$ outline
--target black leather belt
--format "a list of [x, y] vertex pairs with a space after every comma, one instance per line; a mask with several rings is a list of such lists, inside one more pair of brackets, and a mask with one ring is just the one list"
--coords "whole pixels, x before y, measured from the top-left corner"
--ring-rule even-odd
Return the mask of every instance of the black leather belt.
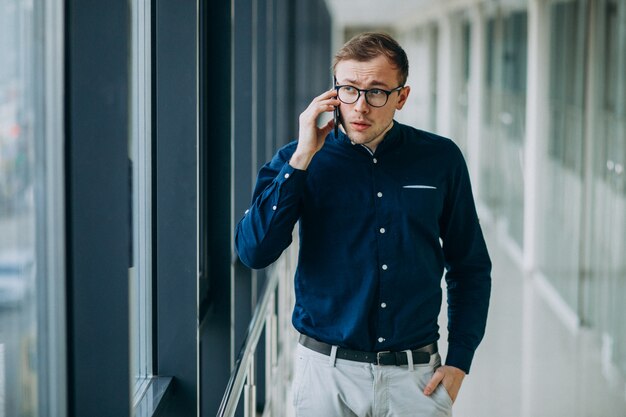
[[[399, 366], [408, 364], [407, 357], [407, 352], [403, 351], [395, 352], [388, 351], [374, 352], [366, 352], [347, 349], [339, 347], [337, 347], [336, 358], [379, 365], [390, 365]], [[332, 349], [332, 345], [322, 342], [305, 335], [301, 334], [299, 338], [299, 343], [304, 346], [316, 352], [330, 356]], [[425, 364], [430, 362], [430, 355], [438, 352], [437, 343], [433, 343], [418, 349], [412, 350], [413, 364]]]

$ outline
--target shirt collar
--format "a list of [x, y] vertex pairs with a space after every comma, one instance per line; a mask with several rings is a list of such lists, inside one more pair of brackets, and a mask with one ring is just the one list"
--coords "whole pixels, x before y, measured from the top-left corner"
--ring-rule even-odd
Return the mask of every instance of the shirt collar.
[[[389, 131], [385, 135], [383, 139], [376, 149], [376, 153], [378, 153], [382, 150], [385, 150], [399, 141], [401, 136], [399, 124], [397, 121], [393, 120], [393, 125]], [[352, 145], [353, 144], [349, 137], [340, 129], [338, 131], [338, 136], [334, 138], [341, 143]], [[332, 134], [334, 137], [334, 132]]]

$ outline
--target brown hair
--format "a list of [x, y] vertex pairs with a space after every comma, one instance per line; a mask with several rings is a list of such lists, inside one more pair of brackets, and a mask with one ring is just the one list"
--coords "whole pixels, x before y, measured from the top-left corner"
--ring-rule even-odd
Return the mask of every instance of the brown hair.
[[408, 71], [409, 67], [407, 55], [398, 42], [389, 35], [385, 33], [377, 32], [365, 32], [355, 36], [351, 39], [335, 54], [333, 64], [333, 72], [335, 72], [337, 64], [341, 61], [345, 60], [368, 61], [377, 57], [383, 54], [399, 71], [401, 85], [405, 84], [408, 77]]

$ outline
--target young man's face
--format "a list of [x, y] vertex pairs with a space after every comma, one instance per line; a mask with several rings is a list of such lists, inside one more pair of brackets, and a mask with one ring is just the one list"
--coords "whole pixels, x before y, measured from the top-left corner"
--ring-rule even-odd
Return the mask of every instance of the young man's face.
[[[400, 110], [404, 105], [410, 91], [410, 87], [405, 87], [398, 91], [394, 91], [389, 95], [387, 103], [382, 107], [373, 107], [366, 102], [364, 93], [362, 93], [357, 101], [352, 104], [341, 103], [339, 107], [342, 118], [343, 126], [348, 136], [354, 143], [366, 145], [373, 151], [382, 140], [386, 131], [390, 128], [396, 110]], [[400, 85], [398, 69], [391, 64], [385, 56], [381, 55], [371, 60], [363, 62], [352, 60], [346, 60], [338, 62], [335, 68], [335, 75], [337, 79], [337, 85], [349, 85], [362, 89], [379, 88], [385, 90], [392, 90]]]

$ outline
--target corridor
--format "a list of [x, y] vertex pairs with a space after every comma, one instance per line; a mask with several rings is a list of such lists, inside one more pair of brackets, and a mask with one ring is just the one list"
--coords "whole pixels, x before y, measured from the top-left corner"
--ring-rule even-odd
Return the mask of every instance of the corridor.
[[[298, 256], [298, 235], [275, 263], [259, 271], [245, 266], [235, 249], [235, 227], [250, 207], [257, 173], [276, 151], [299, 136], [299, 117], [315, 97], [333, 88], [333, 54], [358, 32], [385, 31], [399, 41], [411, 65], [405, 84], [411, 93], [395, 116], [397, 122], [452, 139], [464, 155], [493, 264], [493, 286], [486, 334], [454, 406], [454, 417], [626, 417], [626, 93], [626, 0], [110, 0], [106, 2], [0, 0], [0, 239], [0, 417], [289, 417], [292, 354], [298, 338], [292, 325], [294, 275]], [[349, 221], [354, 217], [332, 196], [314, 195]], [[442, 357], [446, 358], [446, 310], [440, 315]], [[387, 240], [396, 236], [380, 224], [374, 234]], [[364, 275], [350, 271], [355, 283]], [[387, 309], [387, 299], [373, 306]], [[266, 212], [281, 212], [278, 203]]]
[[[626, 417], [626, 386], [617, 373], [603, 358], [602, 338], [582, 326], [572, 330], [563, 322], [545, 294], [550, 291], [540, 279], [525, 277], [519, 265], [506, 249], [506, 237], [502, 236], [493, 225], [485, 225], [484, 229], [493, 264], [492, 296], [486, 334], [473, 362], [471, 374], [467, 376], [455, 406], [455, 417]], [[446, 337], [442, 331], [442, 341]], [[445, 314], [440, 320], [444, 322]]]

